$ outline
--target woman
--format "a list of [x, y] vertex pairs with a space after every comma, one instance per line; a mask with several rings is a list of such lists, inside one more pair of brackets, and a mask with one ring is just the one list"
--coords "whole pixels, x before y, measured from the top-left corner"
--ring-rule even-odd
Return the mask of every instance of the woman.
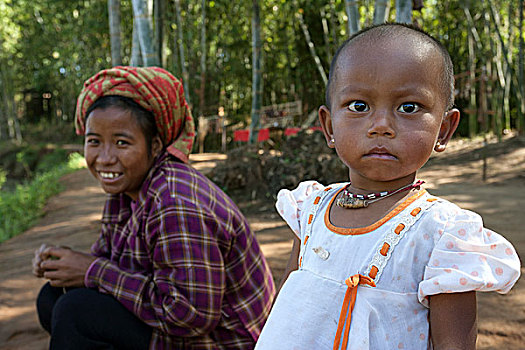
[[85, 82], [77, 102], [76, 123], [77, 133], [85, 134], [85, 157], [88, 168], [108, 195], [103, 214], [101, 235], [92, 247], [90, 255], [60, 247], [44, 246], [37, 250], [33, 262], [34, 275], [50, 280], [42, 289], [36, 302], [41, 325], [51, 334], [51, 349], [146, 349], [252, 349], [269, 312], [274, 292], [271, 273], [248, 223], [231, 200], [214, 184], [186, 163], [194, 139], [194, 123], [184, 97], [182, 84], [168, 72], [159, 68], [117, 67], [100, 72]]

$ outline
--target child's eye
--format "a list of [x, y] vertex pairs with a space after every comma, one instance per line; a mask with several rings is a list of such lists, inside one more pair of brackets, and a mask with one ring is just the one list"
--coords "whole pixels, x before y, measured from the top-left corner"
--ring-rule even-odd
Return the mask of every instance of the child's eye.
[[357, 101], [353, 101], [348, 105], [348, 109], [353, 112], [365, 112], [369, 110], [370, 109], [369, 107], [364, 101], [356, 100]]
[[410, 114], [418, 112], [420, 110], [420, 106], [416, 103], [408, 102], [410, 103], [404, 103], [399, 106], [398, 111], [402, 113], [405, 113]]
[[117, 139], [116, 144], [120, 146], [128, 145], [130, 143], [124, 140], [118, 140]]

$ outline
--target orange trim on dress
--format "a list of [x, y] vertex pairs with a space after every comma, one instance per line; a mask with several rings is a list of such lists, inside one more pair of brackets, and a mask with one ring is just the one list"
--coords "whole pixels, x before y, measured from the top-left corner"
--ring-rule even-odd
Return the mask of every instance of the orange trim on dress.
[[414, 209], [413, 209], [410, 214], [415, 217], [421, 210], [421, 209], [422, 208], [418, 207]]
[[399, 224], [398, 224], [394, 231], [397, 235], [399, 235], [401, 231], [405, 228], [405, 225], [401, 223]]
[[369, 275], [372, 279], [375, 279], [377, 275], [378, 271], [378, 268], [374, 265], [373, 265], [370, 270]]
[[[372, 287], [376, 286], [374, 282], [370, 277], [359, 274], [355, 274], [344, 281], [348, 287], [346, 291], [338, 323], [336, 334], [334, 341], [333, 349], [338, 350], [341, 342], [341, 337], [343, 339], [341, 349], [346, 349], [347, 347], [352, 314], [355, 304], [359, 284], [366, 284]], [[343, 332], [343, 326], [344, 328], [344, 335]]]
[[311, 224], [314, 216], [313, 214], [310, 214], [308, 220], [308, 224]]
[[381, 253], [384, 257], [385, 255], [386, 257], [388, 250], [389, 252], [390, 246], [389, 244], [385, 242], [382, 247], [380, 251], [380, 255]]
[[423, 195], [423, 194], [428, 193], [424, 189], [415, 194], [410, 196], [391, 211], [385, 216], [376, 222], [371, 225], [365, 227], [355, 228], [345, 228], [334, 226], [330, 221], [330, 210], [333, 204], [339, 193], [343, 191], [345, 187], [343, 187], [334, 195], [325, 211], [325, 217], [324, 215], [325, 224], [329, 230], [335, 233], [345, 235], [356, 235], [368, 233], [375, 230], [381, 226], [389, 220], [401, 212], [408, 206]]

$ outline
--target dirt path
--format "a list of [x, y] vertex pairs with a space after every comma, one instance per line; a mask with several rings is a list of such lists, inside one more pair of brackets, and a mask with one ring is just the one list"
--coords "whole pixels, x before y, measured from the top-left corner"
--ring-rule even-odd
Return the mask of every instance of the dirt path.
[[[33, 250], [44, 242], [66, 245], [87, 251], [97, 234], [104, 196], [97, 184], [85, 169], [62, 178], [66, 190], [49, 201], [46, 210], [47, 214], [30, 230], [0, 245], [0, 349], [33, 350], [46, 349], [48, 340], [46, 333], [39, 327], [33, 301], [43, 281], [31, 276], [31, 261]], [[525, 140], [521, 139], [517, 145], [503, 146], [503, 150], [495, 147], [488, 159], [488, 185], [481, 182], [482, 163], [476, 152], [476, 146], [453, 148], [446, 157], [436, 157], [419, 175], [427, 181], [426, 187], [432, 193], [454, 201], [463, 207], [479, 212], [484, 218], [486, 226], [504, 234], [515, 246], [521, 257], [525, 257], [525, 210]], [[525, 349], [525, 285], [521, 279], [507, 296], [501, 296], [495, 293], [478, 293], [479, 325], [478, 349]], [[288, 259], [291, 233], [272, 210], [262, 210], [258, 212], [250, 211], [247, 216], [261, 243], [265, 254], [274, 273], [274, 277], [279, 280]], [[196, 167], [203, 169], [213, 166], [215, 161], [221, 161], [221, 156], [199, 155], [192, 158]]]

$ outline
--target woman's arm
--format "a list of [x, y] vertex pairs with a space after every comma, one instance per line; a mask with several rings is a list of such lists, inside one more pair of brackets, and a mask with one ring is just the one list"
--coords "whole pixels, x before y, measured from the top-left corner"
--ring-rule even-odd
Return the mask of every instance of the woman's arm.
[[226, 278], [224, 262], [218, 242], [213, 233], [217, 231], [217, 222], [190, 205], [177, 204], [167, 205], [161, 202], [149, 215], [147, 221], [147, 236], [151, 238], [152, 273], [125, 271], [113, 262], [103, 258], [97, 258], [86, 274], [86, 285], [112, 295], [148, 325], [173, 336], [196, 336], [207, 333], [214, 329], [221, 316], [221, 306], [226, 286]]
[[476, 349], [477, 327], [477, 315], [476, 292], [471, 292], [430, 295], [430, 330], [434, 350], [471, 349]]
[[297, 236], [293, 235], [293, 244], [291, 253], [285, 270], [280, 282], [279, 286], [277, 290], [277, 294], [278, 294], [288, 277], [290, 273], [298, 269], [298, 259], [300, 251], [300, 240]]

